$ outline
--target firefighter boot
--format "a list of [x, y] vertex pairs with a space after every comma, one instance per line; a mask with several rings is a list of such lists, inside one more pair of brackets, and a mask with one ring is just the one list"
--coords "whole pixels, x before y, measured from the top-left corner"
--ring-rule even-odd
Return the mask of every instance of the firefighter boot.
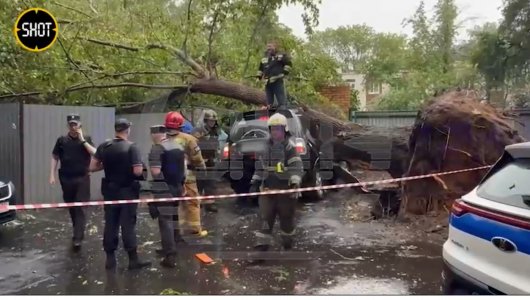
[[[268, 245], [258, 245], [254, 247], [254, 250], [259, 253], [258, 254], [259, 255], [260, 252], [265, 252], [269, 250], [270, 246]], [[256, 259], [252, 259], [248, 262], [252, 265], [262, 264], [265, 263], [265, 259], [261, 258], [254, 258]]]
[[117, 264], [115, 254], [114, 252], [107, 252], [106, 255], [105, 269], [108, 270], [110, 270], [115, 269]]
[[150, 266], [152, 264], [149, 262], [140, 261], [137, 253], [136, 249], [135, 249], [128, 252], [129, 260], [129, 267], [128, 265], [129, 270], [139, 269]]
[[206, 203], [208, 204], [204, 204], [204, 207], [207, 212], [218, 212], [218, 208], [216, 203]]
[[174, 254], [167, 254], [160, 263], [161, 266], [168, 268], [175, 268], [176, 266], [176, 255]]
[[290, 235], [281, 235], [282, 245], [283, 249], [286, 250], [290, 250], [293, 248], [294, 240], [293, 242], [293, 237]]

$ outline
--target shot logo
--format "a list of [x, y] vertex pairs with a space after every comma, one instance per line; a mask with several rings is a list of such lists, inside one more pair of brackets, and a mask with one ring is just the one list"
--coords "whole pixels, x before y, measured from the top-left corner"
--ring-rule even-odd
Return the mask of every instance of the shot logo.
[[58, 35], [58, 23], [51, 13], [44, 9], [40, 8], [31, 8], [21, 13], [15, 22], [14, 31], [15, 37], [18, 43], [26, 50], [34, 52], [39, 52], [44, 51], [52, 46], [56, 40]]

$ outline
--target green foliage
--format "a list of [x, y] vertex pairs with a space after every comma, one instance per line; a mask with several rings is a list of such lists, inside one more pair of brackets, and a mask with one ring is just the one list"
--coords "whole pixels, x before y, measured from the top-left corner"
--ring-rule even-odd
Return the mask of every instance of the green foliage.
[[373, 39], [375, 32], [372, 28], [365, 25], [353, 25], [351, 26], [341, 26], [336, 29], [328, 29], [324, 31], [315, 33], [310, 40], [313, 49], [322, 49], [324, 52], [333, 57], [339, 62], [341, 68], [345, 71], [350, 71], [362, 69], [373, 47]]
[[484, 76], [487, 90], [503, 86], [505, 82], [506, 74], [507, 48], [503, 40], [496, 31], [484, 31], [476, 33], [477, 44], [471, 55], [471, 60], [477, 67], [480, 73]]
[[504, 19], [500, 28], [500, 32], [505, 38], [509, 46], [508, 53], [509, 57], [508, 66], [515, 76], [520, 76], [528, 78], [530, 63], [530, 2], [526, 0], [506, 0], [503, 12]]
[[360, 108], [360, 102], [359, 95], [359, 91], [355, 89], [352, 89], [350, 97], [350, 104], [351, 110], [356, 111], [358, 111]]
[[437, 47], [438, 54], [441, 59], [442, 69], [444, 73], [448, 72], [452, 65], [452, 54], [457, 28], [456, 23], [456, 19], [458, 15], [456, 6], [454, 0], [438, 0], [438, 1], [435, 7], [435, 19], [436, 29], [434, 35]]
[[[337, 79], [336, 63], [323, 52], [311, 52], [305, 49], [304, 42], [294, 36], [290, 31], [279, 24], [275, 11], [285, 4], [301, 4], [305, 10], [304, 20], [309, 33], [318, 22], [318, 0], [187, 0], [183, 1], [155, 0], [133, 1], [114, 0], [102, 1], [61, 0], [57, 1], [1, 1], [0, 6], [0, 31], [4, 37], [12, 37], [12, 27], [16, 18], [21, 11], [29, 7], [43, 7], [52, 12], [59, 21], [59, 41], [46, 52], [36, 54], [24, 51], [16, 44], [14, 38], [0, 39], [0, 94], [20, 93], [44, 90], [43, 102], [62, 104], [114, 104], [146, 101], [168, 91], [163, 89], [121, 88], [94, 88], [71, 91], [73, 87], [82, 87], [128, 83], [139, 83], [147, 85], [180, 86], [188, 84], [194, 77], [189, 66], [171, 52], [160, 49], [145, 49], [147, 44], [165, 45], [184, 50], [187, 55], [219, 78], [244, 82], [253, 85], [254, 81], [247, 81], [244, 77], [255, 73], [266, 43], [269, 39], [277, 39], [283, 47], [293, 52], [294, 62], [294, 76], [302, 76], [308, 80], [301, 84], [290, 83], [290, 92], [302, 100], [319, 101], [316, 91], [317, 86]], [[193, 101], [236, 109], [246, 108], [238, 101], [213, 96], [195, 95]], [[89, 39], [108, 42], [134, 48], [134, 51], [89, 41]]]
[[176, 290], [169, 288], [168, 289], [164, 289], [160, 294], [161, 295], [191, 295], [190, 293], [182, 292], [180, 292]]

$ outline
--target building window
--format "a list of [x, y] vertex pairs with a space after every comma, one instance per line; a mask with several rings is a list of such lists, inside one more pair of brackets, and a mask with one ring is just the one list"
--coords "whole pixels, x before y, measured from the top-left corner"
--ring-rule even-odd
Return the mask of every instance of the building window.
[[347, 79], [345, 81], [351, 86], [349, 87], [355, 88], [355, 79]]
[[368, 85], [368, 93], [371, 94], [381, 94], [382, 90], [382, 84], [380, 83], [374, 82], [370, 82]]

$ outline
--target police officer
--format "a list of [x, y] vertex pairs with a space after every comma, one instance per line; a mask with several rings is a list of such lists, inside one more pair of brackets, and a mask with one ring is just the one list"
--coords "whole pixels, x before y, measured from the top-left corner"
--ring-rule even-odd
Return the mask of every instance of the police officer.
[[[202, 121], [197, 128], [195, 128], [192, 134], [194, 136], [198, 139], [198, 144], [201, 149], [202, 155], [205, 161], [205, 164], [208, 169], [214, 171], [220, 157], [220, 152], [223, 147], [228, 135], [219, 127], [217, 114], [214, 110], [208, 109], [203, 111], [203, 116]], [[197, 178], [197, 184], [200, 192], [204, 195], [214, 195], [214, 182], [217, 178]], [[202, 202], [206, 210], [212, 212], [217, 212], [217, 206], [213, 200], [203, 200]], [[211, 177], [211, 175], [215, 176], [215, 172], [209, 172]]]
[[[184, 149], [180, 144], [175, 141], [176, 135], [170, 135], [169, 137], [156, 139], [156, 134], [152, 131], [165, 131], [165, 127], [151, 127], [151, 131], [155, 137], [153, 145], [149, 155], [149, 161], [151, 173], [154, 179], [162, 178], [168, 185], [171, 196], [176, 197], [180, 197], [184, 195], [185, 170], [186, 170]], [[162, 266], [170, 268], [176, 267], [176, 261], [175, 261], [177, 241], [181, 240], [178, 227], [177, 208], [177, 202], [169, 203], [158, 203], [157, 206], [159, 213], [158, 217], [162, 246], [162, 253], [165, 257], [161, 262]]]
[[[165, 126], [167, 130], [166, 135], [168, 139], [171, 139], [184, 150], [186, 158], [186, 172], [184, 185], [185, 195], [191, 197], [199, 196], [196, 179], [197, 177], [196, 172], [204, 172], [205, 168], [205, 163], [202, 156], [200, 148], [197, 143], [197, 139], [193, 136], [185, 133], [181, 131], [183, 125], [185, 121], [183, 116], [178, 112], [167, 112], [165, 119]], [[194, 199], [180, 202], [178, 208], [179, 222], [179, 226], [182, 234], [191, 234], [200, 237], [206, 236], [209, 233], [201, 228], [200, 207], [200, 200]]]
[[269, 108], [275, 107], [274, 102], [276, 96], [278, 110], [279, 109], [284, 109], [286, 106], [287, 97], [283, 78], [291, 72], [292, 64], [290, 56], [286, 53], [278, 52], [276, 42], [269, 42], [267, 45], [267, 49], [259, 65], [257, 76], [259, 80], [266, 80], [265, 93], [266, 91], [267, 103]]
[[[90, 200], [90, 183], [89, 168], [91, 157], [96, 151], [90, 136], [84, 136], [81, 127], [81, 117], [77, 114], [69, 114], [66, 119], [68, 126], [68, 133], [58, 138], [52, 152], [51, 167], [49, 179], [49, 184], [54, 185], [56, 181], [55, 174], [60, 160], [59, 179], [63, 193], [63, 199], [65, 203], [74, 202], [80, 202]], [[71, 207], [69, 211], [73, 227], [72, 247], [74, 251], [80, 251], [82, 239], [83, 241], [86, 225], [86, 218], [82, 207]]]
[[[143, 168], [140, 151], [136, 145], [128, 140], [131, 124], [128, 120], [121, 118], [115, 121], [115, 139], [105, 141], [98, 147], [90, 167], [91, 171], [104, 170], [105, 176], [102, 180], [101, 190], [105, 200], [127, 200], [139, 198], [139, 187], [138, 180], [142, 178]], [[103, 245], [106, 256], [105, 269], [116, 269], [116, 258], [115, 253], [119, 240], [119, 232], [121, 227], [123, 245], [129, 256], [129, 269], [137, 269], [149, 266], [149, 262], [140, 261], [137, 252], [137, 238], [136, 234], [137, 204], [120, 204], [116, 205], [108, 205], [104, 207], [105, 218]]]
[[[251, 192], [255, 192], [259, 190], [273, 190], [295, 188], [299, 188], [301, 183], [301, 177], [303, 174], [303, 164], [300, 155], [297, 153], [295, 145], [290, 136], [286, 117], [280, 113], [276, 113], [269, 118], [268, 124], [271, 137], [268, 144], [268, 150], [259, 155], [255, 173], [252, 178], [252, 182]], [[256, 248], [262, 251], [267, 251], [273, 239], [272, 232], [276, 217], [278, 214], [280, 222], [280, 232], [283, 248], [287, 250], [292, 248], [294, 231], [295, 231], [295, 214], [296, 204], [300, 193], [293, 193], [289, 194], [265, 195], [259, 197], [259, 210], [262, 224], [261, 230], [256, 233], [258, 242]]]

